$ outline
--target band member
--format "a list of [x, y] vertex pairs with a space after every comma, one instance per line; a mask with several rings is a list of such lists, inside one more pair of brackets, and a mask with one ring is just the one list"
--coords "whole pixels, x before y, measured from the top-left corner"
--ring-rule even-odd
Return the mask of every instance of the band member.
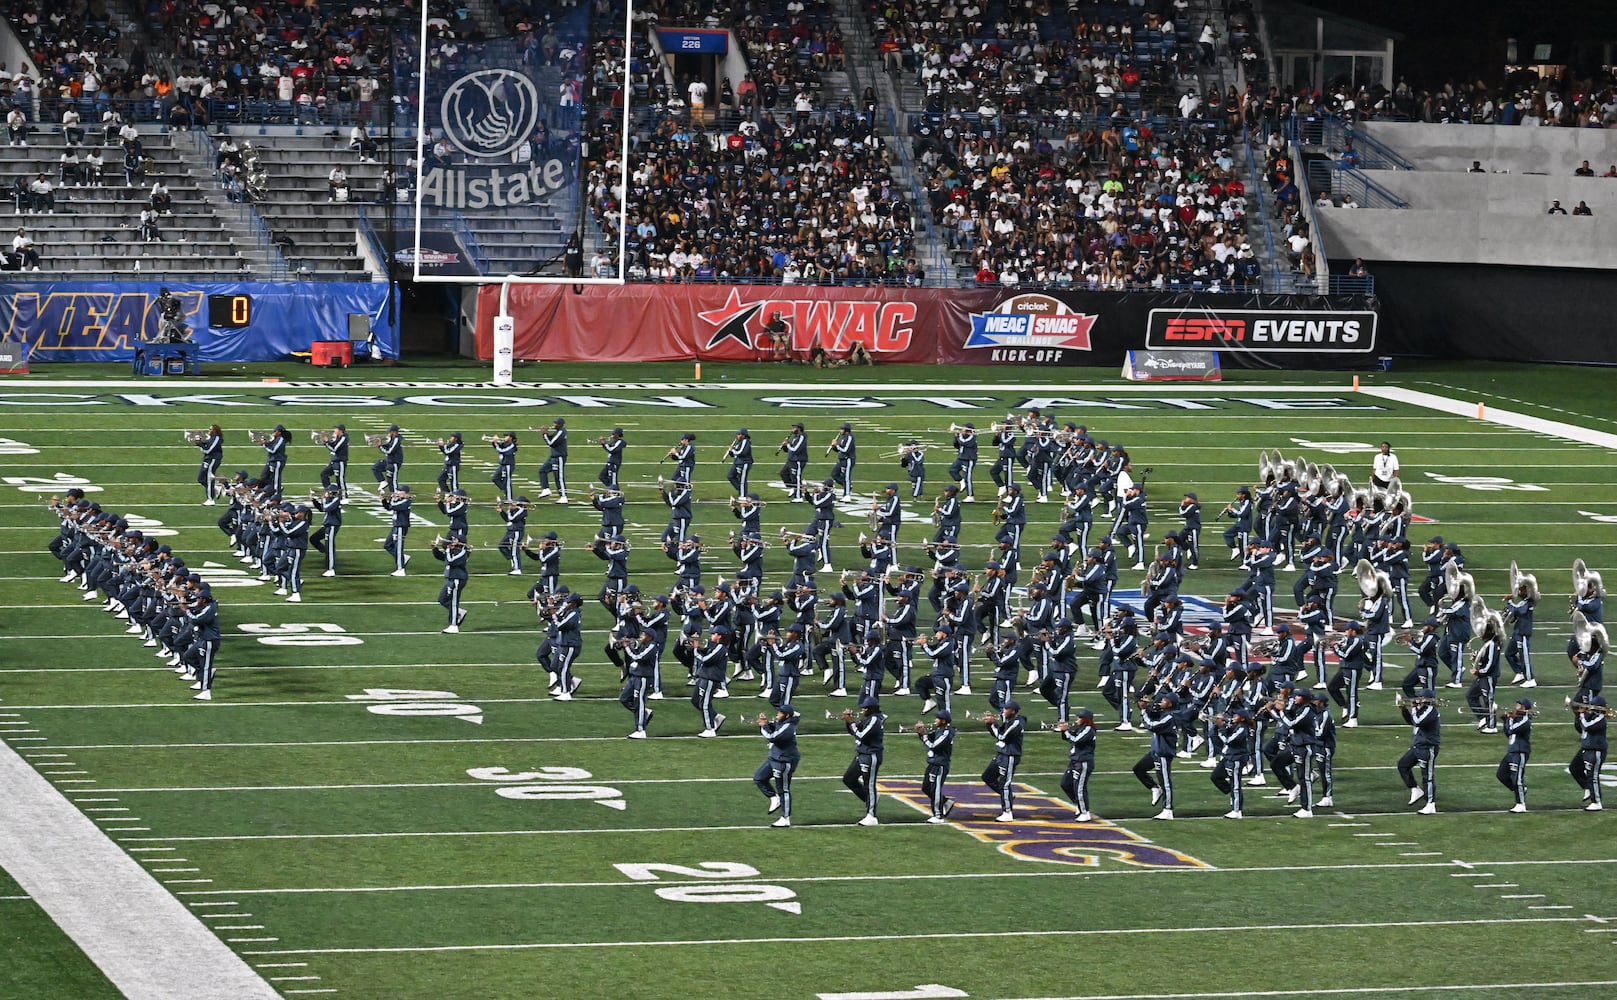
[[282, 537], [282, 550], [283, 556], [278, 575], [281, 586], [274, 592], [278, 596], [286, 596], [289, 603], [300, 603], [302, 582], [301, 567], [309, 545], [310, 513], [308, 506], [297, 505], [288, 517], [283, 518], [277, 529]]
[[[1399, 708], [1404, 720], [1413, 727], [1411, 747], [1399, 761], [1397, 766], [1401, 780], [1410, 790], [1409, 804], [1427, 800], [1418, 813], [1428, 815], [1436, 813], [1435, 796], [1435, 765], [1441, 743], [1441, 722], [1439, 709], [1432, 688], [1422, 688], [1410, 701], [1400, 701]], [[1413, 769], [1418, 765], [1423, 769], [1422, 781], [1417, 785]]]
[[342, 509], [345, 500], [343, 492], [334, 485], [326, 488], [317, 501], [322, 518], [322, 524], [309, 538], [310, 545], [325, 555], [325, 568], [321, 575], [327, 577], [336, 577], [336, 540], [343, 524]]
[[1475, 718], [1478, 730], [1489, 734], [1497, 732], [1495, 717], [1495, 698], [1501, 667], [1504, 628], [1498, 613], [1490, 611], [1484, 616], [1479, 636], [1480, 644], [1473, 656], [1470, 668], [1472, 682], [1465, 699]]
[[[1300, 797], [1300, 807], [1293, 815], [1298, 818], [1313, 818], [1313, 773], [1318, 753], [1317, 724], [1319, 717], [1314, 709], [1311, 692], [1305, 689], [1296, 689], [1292, 701], [1281, 718], [1288, 731], [1286, 752], [1290, 759], [1288, 767], [1281, 768], [1277, 757], [1276, 773], [1282, 778], [1288, 804], [1297, 804]], [[1291, 783], [1285, 781], [1289, 776]]]
[[736, 497], [748, 496], [748, 482], [754, 461], [751, 438], [746, 428], [742, 428], [737, 431], [734, 439], [726, 451], [724, 458], [729, 460], [731, 464], [727, 474], [727, 479], [734, 489]]
[[182, 605], [180, 613], [191, 632], [191, 643], [187, 653], [187, 666], [195, 678], [192, 689], [198, 691], [193, 700], [211, 701], [216, 669], [215, 661], [219, 650], [221, 635], [218, 623], [218, 604], [204, 584], [200, 586], [188, 603]]
[[287, 451], [289, 436], [284, 426], [277, 424], [272, 432], [262, 439], [261, 445], [265, 453], [265, 460], [259, 478], [271, 487], [273, 492], [278, 493], [282, 490], [282, 480], [287, 459]]
[[655, 661], [658, 654], [653, 633], [643, 630], [633, 638], [622, 638], [614, 641], [627, 659], [627, 676], [618, 700], [634, 717], [634, 729], [626, 738], [640, 740], [647, 739], [647, 728], [655, 712], [648, 705], [655, 673]]
[[780, 472], [781, 481], [790, 492], [792, 502], [802, 502], [804, 498], [802, 477], [808, 461], [808, 443], [803, 423], [795, 423], [777, 450], [786, 457]]
[[830, 572], [834, 569], [831, 560], [830, 534], [832, 529], [840, 526], [836, 519], [837, 494], [834, 481], [828, 477], [817, 487], [809, 487], [806, 494], [814, 510], [814, 518], [806, 529], [806, 533], [819, 535], [818, 561], [822, 572]]
[[1005, 422], [996, 426], [992, 441], [996, 451], [995, 460], [990, 470], [991, 477], [996, 486], [997, 495], [1003, 497], [1014, 482], [1014, 474], [1016, 465], [1018, 448], [1017, 440], [1018, 428], [1014, 414], [1008, 414]]
[[713, 702], [724, 684], [727, 671], [728, 629], [716, 627], [710, 631], [707, 644], [693, 649], [692, 676], [695, 683], [691, 699], [702, 720], [703, 728], [697, 735], [701, 738], [715, 738], [726, 717], [714, 710]]
[[974, 491], [974, 473], [979, 453], [979, 446], [974, 423], [966, 423], [955, 432], [952, 443], [957, 455], [948, 470], [951, 480], [962, 487], [964, 491], [963, 502], [975, 502]]
[[1450, 671], [1450, 679], [1446, 686], [1452, 688], [1461, 688], [1460, 672], [1466, 660], [1466, 647], [1474, 635], [1471, 617], [1471, 604], [1475, 591], [1471, 575], [1455, 569], [1445, 570], [1445, 593], [1438, 609], [1438, 617], [1444, 624], [1444, 634], [1438, 649], [1439, 659]]
[[908, 592], [900, 591], [894, 595], [893, 607], [882, 619], [882, 631], [886, 636], [886, 665], [888, 673], [894, 677], [897, 685], [893, 693], [898, 696], [910, 695], [911, 665], [911, 647], [917, 634], [916, 611], [912, 597]]
[[467, 613], [461, 606], [462, 596], [469, 578], [468, 566], [469, 548], [463, 535], [451, 534], [445, 539], [434, 544], [431, 551], [434, 557], [444, 563], [444, 583], [438, 596], [438, 603], [445, 608], [448, 615], [448, 625], [440, 631], [447, 634], [456, 634]]
[[1135, 569], [1144, 569], [1145, 547], [1145, 537], [1149, 522], [1146, 494], [1142, 486], [1137, 484], [1125, 492], [1119, 517], [1128, 551], [1136, 557]]
[[1019, 562], [1021, 534], [1026, 525], [1027, 512], [1020, 485], [1010, 483], [996, 508], [996, 516], [1000, 523], [994, 537], [995, 541], [1007, 545], [1010, 551], [1017, 553], [1015, 557]]
[[[399, 426], [395, 424], [389, 427], [385, 435], [377, 444], [381, 456], [372, 466], [373, 477], [379, 485], [378, 490], [379, 495], [385, 496], [396, 491], [401, 468], [404, 462], [404, 445]], [[448, 462], [448, 453], [446, 452], [446, 466]], [[457, 449], [456, 465], [459, 462]], [[454, 435], [458, 442], [459, 435]]]
[[903, 514], [900, 500], [897, 495], [897, 483], [888, 483], [885, 488], [882, 496], [872, 502], [872, 518], [877, 522], [878, 532], [897, 544]]
[[846, 422], [840, 425], [839, 432], [827, 450], [836, 454], [836, 462], [832, 476], [833, 483], [841, 487], [841, 499], [848, 500], [852, 493], [852, 479], [854, 467], [856, 463], [856, 443], [851, 424]]
[[696, 463], [696, 454], [694, 442], [697, 436], [692, 432], [684, 432], [659, 463], [671, 460], [675, 462], [673, 478], [690, 482], [694, 480], [694, 467]]
[[906, 472], [910, 483], [912, 500], [922, 497], [926, 477], [925, 456], [926, 448], [916, 439], [912, 439], [900, 448], [899, 464]]
[[791, 779], [801, 759], [797, 744], [797, 729], [800, 718], [790, 703], [782, 703], [773, 721], [761, 713], [757, 720], [761, 734], [769, 745], [768, 757], [754, 774], [754, 784], [768, 800], [768, 814], [780, 811], [781, 816], [770, 825], [777, 827], [789, 827], [792, 803]]
[[615, 426], [609, 435], [597, 441], [605, 454], [604, 464], [596, 478], [609, 489], [618, 490], [623, 459], [626, 447], [623, 429]]
[[406, 567], [411, 557], [405, 551], [405, 542], [410, 526], [413, 497], [409, 485], [399, 485], [396, 490], [382, 497], [382, 507], [392, 513], [392, 525], [383, 545], [385, 551], [394, 557], [395, 569], [391, 575], [397, 577], [406, 576]]
[[1586, 620], [1582, 612], [1573, 612], [1573, 641], [1578, 652], [1572, 657], [1578, 683], [1577, 692], [1571, 697], [1570, 702], [1587, 702], [1590, 696], [1602, 694], [1604, 656], [1609, 643], [1604, 625]]
[[1075, 820], [1087, 823], [1091, 818], [1088, 793], [1089, 784], [1095, 765], [1096, 730], [1092, 711], [1081, 707], [1072, 720], [1058, 722], [1055, 727], [1069, 746], [1069, 758], [1066, 770], [1060, 780], [1060, 787], [1075, 805]]
[[598, 536], [603, 538], [622, 537], [625, 523], [624, 513], [625, 499], [621, 491], [612, 491], [598, 494], [591, 491], [589, 498], [591, 506], [599, 512], [601, 520]]
[[688, 483], [677, 473], [673, 482], [659, 483], [659, 493], [662, 500], [669, 509], [669, 521], [660, 539], [663, 544], [682, 542], [686, 538], [692, 517], [692, 491]]
[[[438, 510], [448, 519], [448, 532], [457, 533], [465, 537], [468, 533], [468, 526], [470, 503], [463, 488], [457, 488], [452, 491], [438, 494], [436, 500]], [[497, 502], [496, 507], [503, 511], [504, 500]]]
[[1056, 619], [1050, 628], [1041, 632], [1041, 663], [1039, 692], [1057, 710], [1060, 721], [1068, 721], [1070, 710], [1069, 699], [1076, 672], [1076, 644], [1071, 623], [1064, 619]]
[[201, 453], [197, 482], [204, 487], [205, 495], [204, 506], [215, 506], [216, 496], [225, 491], [222, 486], [216, 483], [223, 456], [223, 433], [219, 424], [213, 424], [193, 441]]
[[491, 441], [497, 457], [497, 466], [491, 481], [500, 491], [504, 500], [508, 502], [513, 499], [514, 483], [519, 446], [515, 432], [506, 432]]
[[1532, 716], [1535, 708], [1533, 700], [1525, 697], [1518, 700], [1510, 710], [1502, 714], [1500, 718], [1507, 741], [1506, 750], [1496, 772], [1496, 779], [1513, 793], [1515, 802], [1509, 811], [1515, 813], [1526, 812], [1526, 778], [1531, 749]]
[[1131, 609], [1124, 609], [1124, 616], [1103, 626], [1102, 635], [1105, 644], [1099, 667], [1104, 679], [1101, 695], [1119, 712], [1119, 722], [1114, 731], [1131, 733], [1135, 728], [1131, 722], [1131, 714], [1135, 705], [1135, 678], [1142, 659], [1138, 639], [1138, 628]]
[[853, 641], [852, 622], [847, 610], [847, 599], [842, 593], [834, 593], [828, 599], [828, 618], [816, 622], [815, 626], [823, 639], [814, 646], [813, 653], [814, 659], [821, 672], [822, 683], [830, 687], [832, 696], [841, 697], [846, 695], [846, 649]]
[[507, 575], [522, 576], [521, 559], [524, 551], [523, 542], [526, 535], [529, 501], [526, 495], [521, 495], [513, 501], [509, 499], [496, 505], [505, 527], [504, 533], [498, 547], [500, 554], [509, 561], [510, 568]]
[[[1572, 596], [1569, 606], [1569, 615], [1581, 614], [1589, 624], [1603, 624], [1603, 599], [1605, 595], [1601, 574], [1587, 570], [1582, 559], [1574, 561], [1573, 572], [1574, 579]], [[1574, 660], [1579, 652], [1575, 635], [1567, 644], [1567, 657]]]
[[1390, 442], [1382, 441], [1372, 461], [1371, 484], [1377, 491], [1385, 491], [1389, 489], [1393, 480], [1399, 477], [1399, 465], [1397, 456], [1391, 451]]
[[1178, 697], [1171, 692], [1164, 692], [1154, 700], [1141, 699], [1140, 712], [1142, 728], [1151, 734], [1149, 749], [1136, 764], [1133, 769], [1135, 776], [1151, 793], [1152, 805], [1161, 804], [1162, 808], [1154, 819], [1169, 820], [1174, 819], [1173, 808], [1172, 763], [1177, 749], [1177, 719]]
[[330, 488], [334, 486], [345, 495], [347, 490], [346, 473], [349, 456], [349, 442], [345, 424], [337, 423], [328, 434], [321, 437], [322, 442], [328, 450], [329, 456], [327, 465], [320, 472], [320, 481], [323, 488]]
[[562, 546], [555, 531], [548, 531], [541, 539], [537, 548], [531, 548], [524, 544], [523, 552], [529, 559], [538, 563], [538, 579], [530, 590], [528, 596], [530, 600], [542, 595], [555, 594], [558, 588], [560, 561]]
[[1230, 810], [1224, 814], [1224, 818], [1239, 819], [1243, 817], [1244, 791], [1241, 775], [1252, 766], [1254, 734], [1251, 712], [1245, 708], [1236, 708], [1227, 716], [1215, 716], [1217, 739], [1221, 750], [1211, 777], [1212, 782], [1217, 789], [1230, 797]]
[[549, 429], [542, 432], [543, 440], [548, 449], [548, 457], [539, 469], [540, 489], [538, 496], [544, 498], [552, 496], [553, 492], [549, 485], [552, 474], [556, 481], [556, 504], [568, 503], [566, 472], [568, 452], [567, 434], [564, 418], [556, 418]]
[[436, 479], [441, 492], [450, 492], [460, 488], [458, 479], [463, 449], [463, 435], [459, 432], [454, 432], [447, 437], [438, 440], [437, 446], [442, 456], [442, 467]]
[[1435, 679], [1438, 665], [1439, 621], [1436, 616], [1430, 615], [1423, 620], [1420, 632], [1408, 636], [1407, 645], [1415, 657], [1415, 665], [1400, 684], [1405, 698], [1413, 698], [1418, 688], [1436, 688]]
[[1183, 497], [1179, 508], [1183, 523], [1179, 536], [1184, 549], [1185, 569], [1194, 570], [1199, 569], [1199, 538], [1202, 525], [1201, 519], [1202, 513], [1197, 494], [1193, 492], [1186, 492]]
[[886, 716], [880, 711], [879, 702], [875, 697], [864, 697], [860, 699], [858, 716], [851, 710], [845, 710], [841, 717], [846, 729], [855, 741], [854, 756], [842, 778], [844, 785], [865, 803], [866, 813], [857, 823], [862, 826], [878, 826], [877, 808], [879, 801], [878, 777], [884, 754], [884, 727]]
[[1603, 809], [1600, 773], [1608, 750], [1606, 700], [1596, 693], [1584, 701], [1574, 703], [1574, 728], [1579, 737], [1579, 749], [1570, 767], [1573, 778], [1583, 790], [1584, 810], [1599, 811]]
[[1344, 728], [1357, 728], [1359, 709], [1359, 688], [1364, 669], [1370, 666], [1369, 646], [1364, 634], [1365, 625], [1354, 619], [1343, 626], [1344, 639], [1336, 644], [1335, 649], [1338, 659], [1338, 670], [1327, 685], [1330, 696], [1343, 710], [1342, 723]]
[[558, 701], [570, 701], [581, 684], [580, 679], [572, 675], [572, 667], [582, 646], [582, 633], [581, 629], [583, 597], [570, 592], [561, 599], [561, 605], [551, 619], [556, 634], [552, 641], [554, 650], [553, 671], [555, 682], [550, 691]]
[[1531, 647], [1534, 624], [1534, 613], [1539, 594], [1536, 578], [1531, 574], [1516, 574], [1514, 593], [1504, 600], [1504, 618], [1511, 631], [1505, 649], [1505, 659], [1513, 671], [1512, 684], [1518, 684], [1525, 688], [1537, 687], [1537, 681], [1532, 668]]
[[1224, 543], [1231, 549], [1231, 560], [1239, 560], [1247, 546], [1249, 537], [1252, 531], [1254, 509], [1251, 490], [1245, 486], [1236, 491], [1235, 499], [1223, 509], [1222, 515], [1231, 519], [1232, 525], [1223, 532]]
[[991, 713], [984, 716], [983, 720], [995, 742], [995, 755], [980, 779], [1000, 797], [1002, 810], [996, 818], [996, 822], [1014, 822], [1014, 790], [1015, 772], [1022, 756], [1025, 721], [1020, 714], [1020, 705], [1014, 700], [1005, 702], [998, 717]]
[[951, 765], [952, 749], [956, 731], [952, 724], [952, 714], [946, 709], [939, 709], [935, 715], [935, 724], [929, 728], [922, 722], [916, 722], [915, 731], [926, 751], [926, 763], [920, 789], [931, 805], [931, 814], [926, 821], [931, 824], [944, 824], [955, 806], [954, 800], [946, 797], [945, 788]]
[[934, 542], [951, 541], [958, 541], [962, 523], [961, 501], [958, 496], [959, 487], [952, 483], [946, 486], [933, 508], [933, 516], [936, 529], [932, 539]]
[[940, 626], [928, 636], [918, 636], [913, 642], [932, 659], [932, 668], [930, 673], [919, 678], [916, 682], [916, 692], [925, 699], [922, 708], [923, 713], [940, 706], [947, 711], [950, 707], [955, 669], [955, 646], [950, 628]]

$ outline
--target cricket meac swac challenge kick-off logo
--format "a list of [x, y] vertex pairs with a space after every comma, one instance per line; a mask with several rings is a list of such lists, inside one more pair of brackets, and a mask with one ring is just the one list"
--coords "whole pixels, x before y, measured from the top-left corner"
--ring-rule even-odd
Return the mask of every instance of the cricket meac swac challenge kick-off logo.
[[1097, 316], [1075, 311], [1057, 297], [1039, 293], [1024, 293], [995, 304], [991, 312], [971, 314], [972, 327], [964, 346], [969, 349], [988, 349], [990, 362], [1061, 364], [1069, 351], [1091, 351], [1090, 333]]

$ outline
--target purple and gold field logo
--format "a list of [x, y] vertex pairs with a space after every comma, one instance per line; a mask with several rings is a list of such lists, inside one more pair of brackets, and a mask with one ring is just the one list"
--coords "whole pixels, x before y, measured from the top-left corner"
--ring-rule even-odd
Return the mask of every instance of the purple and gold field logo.
[[[1103, 820], [1074, 821], [1072, 805], [1020, 783], [1016, 784], [1016, 822], [998, 823], [999, 797], [985, 787], [975, 786], [963, 792], [956, 785], [956, 804], [949, 823], [981, 841], [997, 846], [1001, 852], [1021, 860], [1095, 867], [1104, 859], [1144, 868], [1213, 868], [1207, 863], [1183, 853], [1153, 843], [1128, 830]], [[930, 805], [916, 780], [880, 781], [880, 791], [921, 812], [930, 813]]]

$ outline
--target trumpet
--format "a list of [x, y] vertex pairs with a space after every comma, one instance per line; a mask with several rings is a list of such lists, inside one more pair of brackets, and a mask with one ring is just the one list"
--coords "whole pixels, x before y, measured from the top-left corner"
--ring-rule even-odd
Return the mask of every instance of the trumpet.
[[432, 548], [436, 549], [445, 547], [445, 545], [451, 541], [462, 545], [469, 551], [473, 551], [476, 547], [463, 540], [457, 539], [447, 539], [441, 535], [437, 535], [433, 541]]
[[1070, 727], [1069, 723], [1061, 721], [1054, 722], [1042, 721], [1039, 724], [1040, 731], [1054, 731], [1063, 732], [1067, 731]]
[[588, 488], [588, 495], [593, 499], [598, 496], [603, 499], [620, 499], [624, 497], [623, 491], [615, 489], [599, 489], [592, 486]]
[[999, 721], [998, 715], [991, 711], [987, 711], [980, 717], [980, 721], [985, 724], [991, 725]]
[[760, 500], [754, 501], [744, 497], [732, 497], [729, 502], [731, 509], [735, 509], [744, 504], [749, 504], [754, 507], [765, 507], [769, 502]]
[[496, 443], [500, 441], [500, 437], [495, 435], [482, 435], [480, 439], [486, 443]]
[[826, 719], [836, 719], [845, 722], [851, 722], [855, 716], [852, 708], [843, 709], [840, 713], [834, 713], [829, 710], [825, 710], [824, 714]]
[[206, 441], [211, 436], [211, 432], [207, 430], [187, 430], [183, 432], [185, 441], [190, 444], [199, 445]]
[[772, 721], [766, 713], [759, 712], [755, 720], [755, 724], [761, 727], [768, 725]]
[[618, 545], [622, 547], [622, 551], [627, 552], [632, 552], [632, 545], [625, 539], [615, 537], [611, 538], [604, 538], [598, 537], [593, 541], [600, 543]]
[[1400, 694], [1395, 699], [1395, 707], [1414, 707], [1429, 706], [1441, 708], [1448, 705], [1448, 699], [1443, 697], [1425, 698], [1414, 698], [1406, 699]]
[[316, 429], [310, 431], [310, 440], [319, 443], [326, 443], [329, 439], [329, 433]]
[[780, 530], [780, 537], [783, 542], [793, 539], [800, 540], [813, 539], [817, 537], [816, 535], [807, 533], [791, 531], [783, 526]]
[[1488, 714], [1492, 717], [1498, 719], [1525, 716], [1532, 719], [1536, 719], [1540, 717], [1542, 710], [1538, 708], [1526, 711], [1520, 711], [1514, 706], [1503, 709], [1496, 707]]
[[1617, 714], [1617, 709], [1609, 706], [1595, 706], [1590, 704], [1573, 702], [1568, 706], [1571, 711], [1580, 712], [1599, 713], [1609, 719]]

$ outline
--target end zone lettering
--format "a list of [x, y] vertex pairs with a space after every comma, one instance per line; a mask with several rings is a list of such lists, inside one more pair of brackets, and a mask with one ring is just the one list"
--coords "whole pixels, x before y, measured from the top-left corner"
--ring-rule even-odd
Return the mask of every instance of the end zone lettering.
[[1376, 313], [1367, 311], [1295, 310], [1276, 311], [1235, 309], [1199, 312], [1189, 316], [1173, 310], [1155, 309], [1149, 314], [1146, 349], [1165, 350], [1213, 346], [1263, 353], [1367, 354], [1375, 351]]

